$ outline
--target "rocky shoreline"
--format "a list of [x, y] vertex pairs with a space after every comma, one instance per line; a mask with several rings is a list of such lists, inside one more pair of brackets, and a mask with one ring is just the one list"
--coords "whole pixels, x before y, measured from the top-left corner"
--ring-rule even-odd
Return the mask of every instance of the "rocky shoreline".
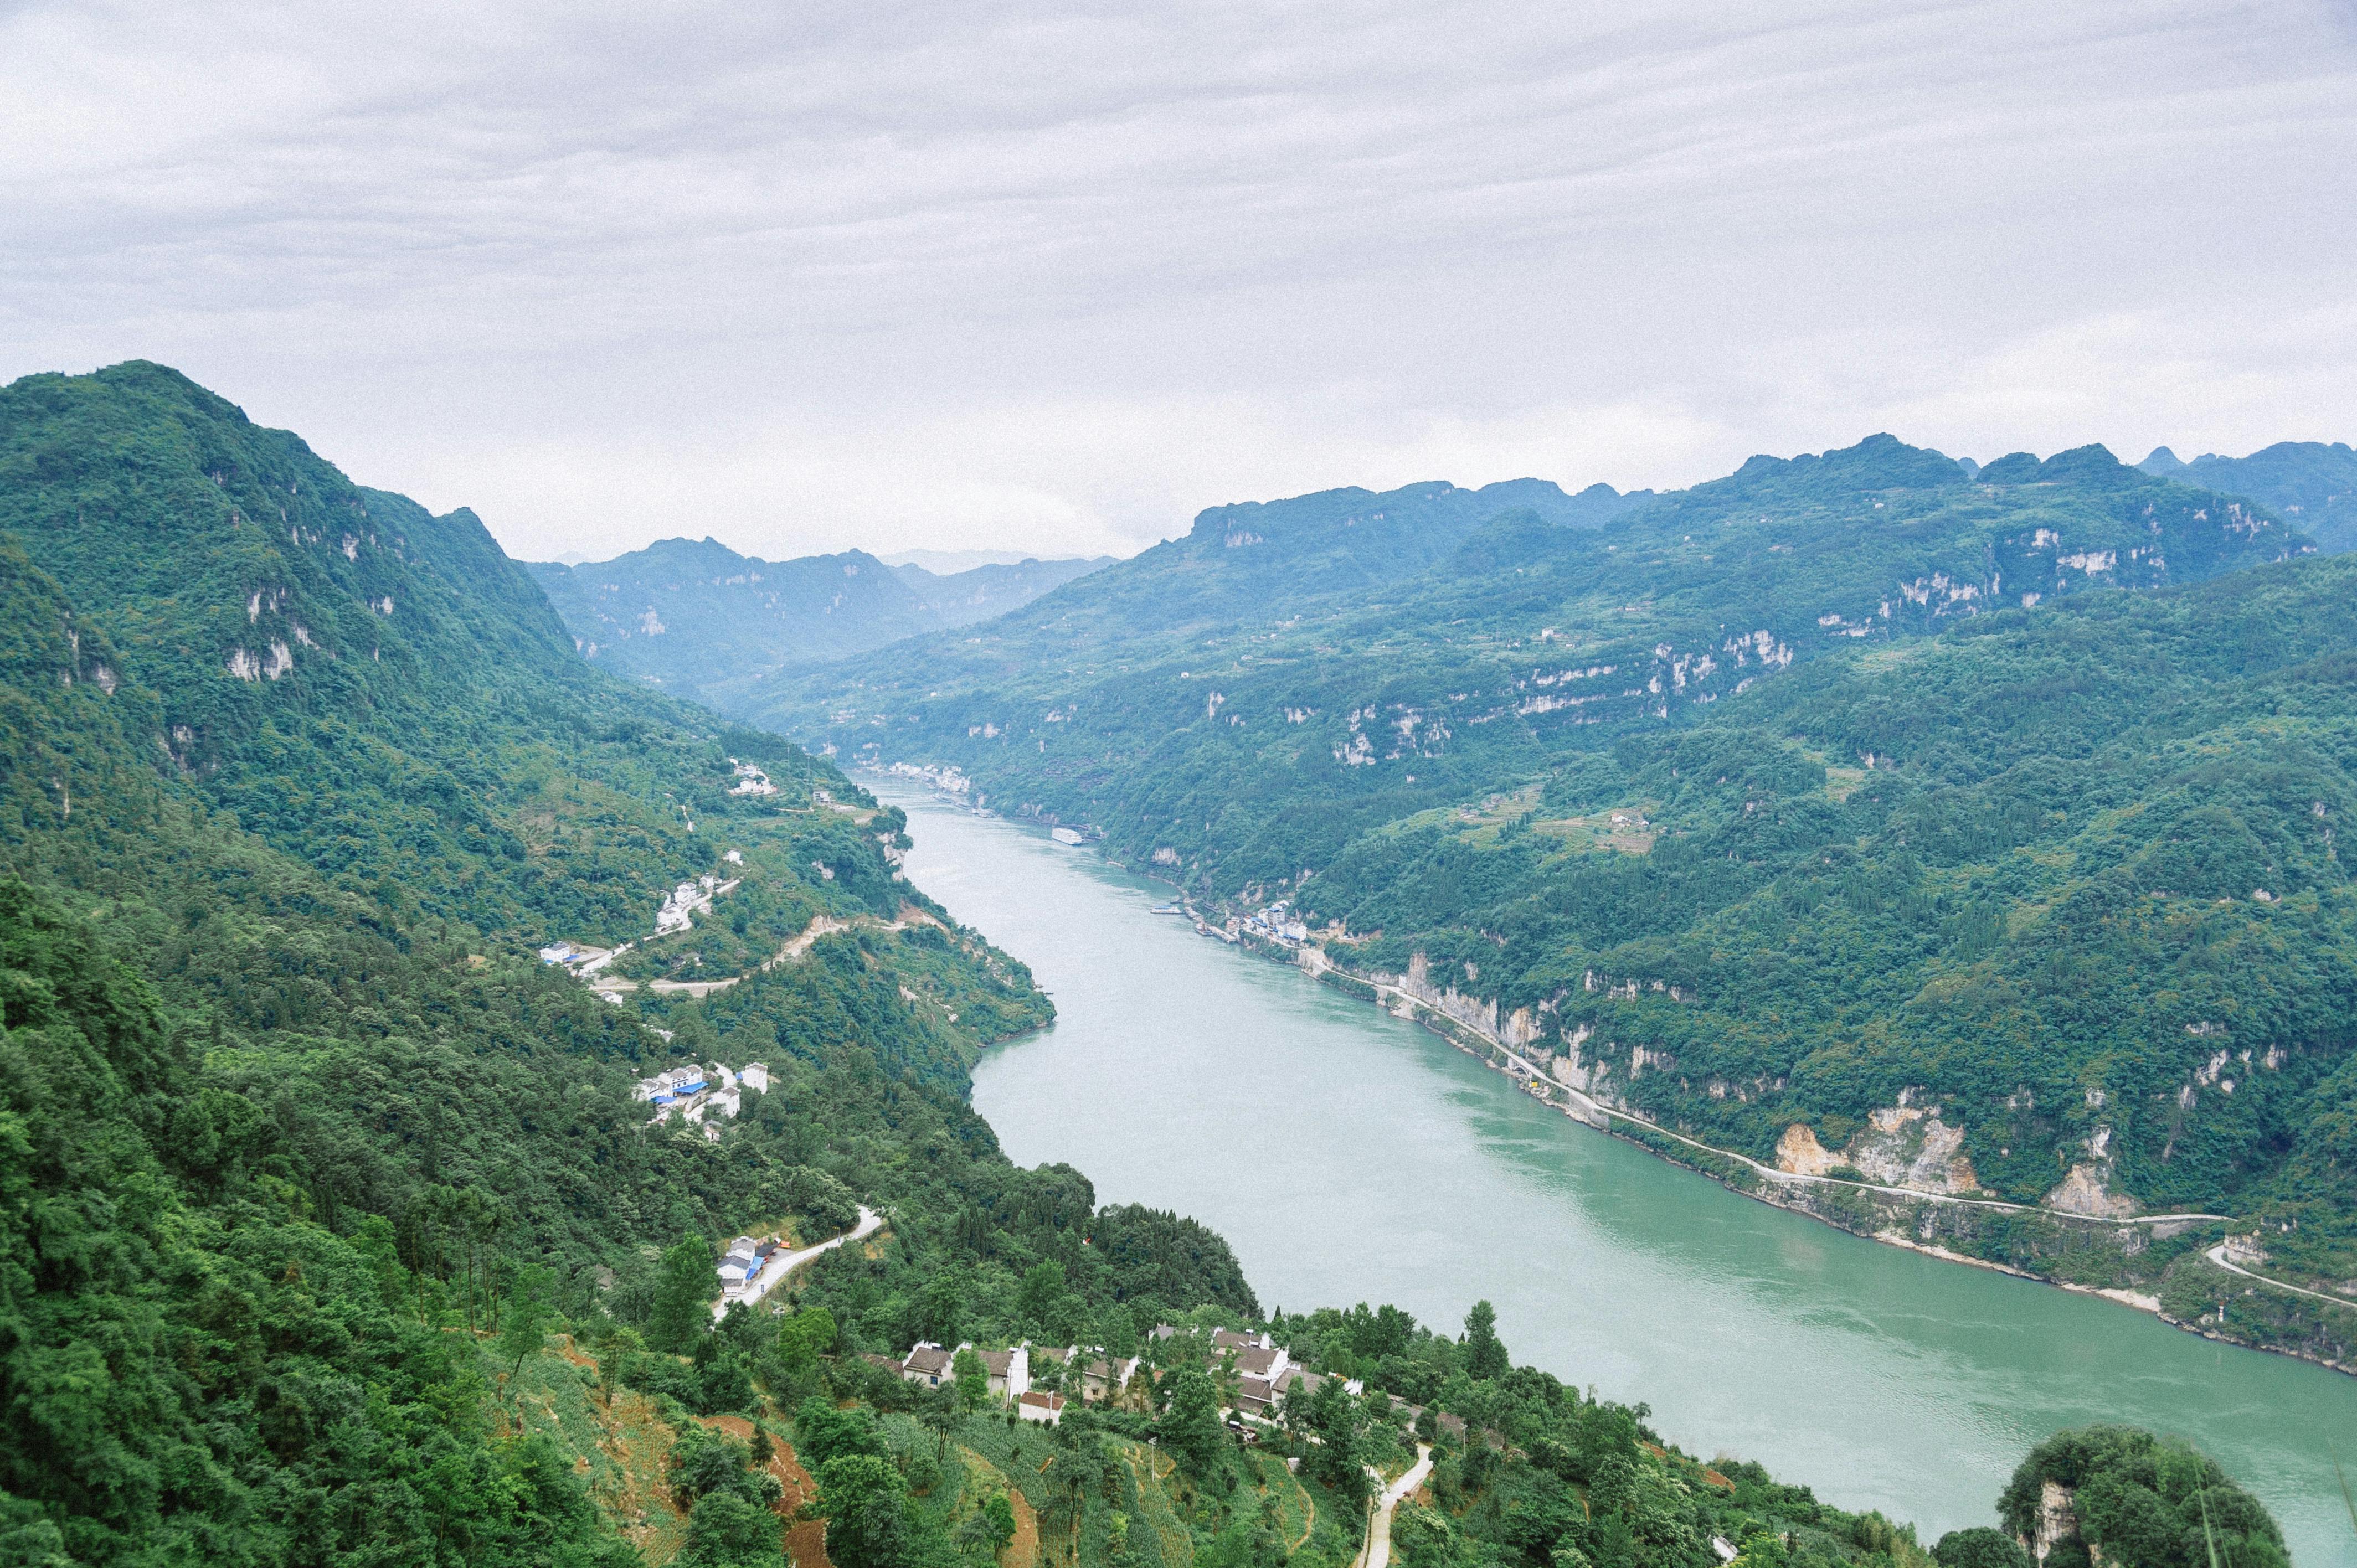
[[[1200, 933], [1270, 960], [1299, 968], [1319, 982], [1381, 1007], [1418, 1024], [1514, 1081], [1534, 1099], [1581, 1122], [1765, 1204], [1800, 1214], [1867, 1240], [2111, 1301], [2213, 1341], [2280, 1354], [2357, 1376], [2357, 1304], [2342, 1306], [2258, 1275], [2219, 1269], [2205, 1253], [2225, 1238], [2232, 1220], [2220, 1216], [2107, 1216], [1904, 1189], [1829, 1176], [1781, 1172], [1598, 1101], [1539, 1071], [1487, 1029], [1397, 986], [1345, 969], [1317, 943], [1276, 941], [1230, 922], [1207, 920], [1178, 890], [1185, 912]], [[935, 787], [945, 802], [973, 811], [969, 800]], [[1131, 868], [1167, 884], [1152, 868]]]
[[1739, 1194], [1873, 1240], [2109, 1300], [2214, 1341], [2285, 1355], [2357, 1375], [2357, 1307], [2327, 1304], [2259, 1276], [2229, 1274], [2205, 1254], [2227, 1235], [2230, 1219], [2203, 1215], [2106, 1218], [1994, 1200], [1905, 1191], [1871, 1183], [1779, 1172], [1580, 1093], [1550, 1079], [1480, 1027], [1381, 980], [1352, 972], [1315, 944], [1298, 946], [1204, 928], [1262, 957], [1295, 965], [1319, 981], [1426, 1027], [1570, 1118], [1713, 1179]]

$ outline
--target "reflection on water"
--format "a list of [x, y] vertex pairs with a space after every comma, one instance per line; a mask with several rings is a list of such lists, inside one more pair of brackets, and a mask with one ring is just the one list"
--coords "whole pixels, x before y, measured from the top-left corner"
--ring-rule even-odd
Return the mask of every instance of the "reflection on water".
[[1060, 1010], [1053, 1028], [996, 1050], [976, 1069], [974, 1101], [1018, 1162], [1069, 1161], [1094, 1179], [1102, 1201], [1138, 1201], [1194, 1215], [1227, 1236], [1267, 1307], [1391, 1301], [1452, 1332], [1474, 1298], [1489, 1297], [1516, 1357], [1616, 1398], [1650, 1403], [1657, 1426], [1692, 1451], [1753, 1457], [1833, 1501], [1917, 1520], [1928, 1542], [1948, 1528], [1992, 1521], [1995, 1496], [2026, 1448], [2053, 1429], [2099, 1420], [2130, 1421], [2197, 1441], [2277, 1510], [2302, 1563], [2357, 1563], [2324, 1442], [2357, 1455], [2357, 1380], [2287, 1359], [2219, 1347], [2117, 1305], [1873, 1243], [1745, 1198], [1550, 1112], [1430, 1034], [1150, 912], [1169, 890], [1023, 829], [892, 791], [912, 818], [911, 878], [1032, 969]]

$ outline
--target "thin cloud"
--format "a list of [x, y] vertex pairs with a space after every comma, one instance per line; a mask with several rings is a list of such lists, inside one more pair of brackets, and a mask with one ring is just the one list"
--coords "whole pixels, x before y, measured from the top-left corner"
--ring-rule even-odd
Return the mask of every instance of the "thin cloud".
[[0, 19], [0, 370], [80, 368], [135, 355], [173, 361], [373, 481], [479, 510], [519, 553], [626, 547], [662, 533], [708, 532], [769, 555], [846, 545], [1136, 548], [1215, 501], [1340, 483], [1541, 476], [1659, 487], [1707, 477], [1756, 450], [1822, 449], [1878, 428], [1976, 455], [2103, 440], [2246, 449], [2357, 405], [2357, 329], [2342, 305], [2357, 217], [2357, 51], [2345, 12], [2322, 4], [1769, 4], [1441, 11], [1399, 3], [1124, 7], [1010, 1], [963, 6], [248, 8], [25, 5]]

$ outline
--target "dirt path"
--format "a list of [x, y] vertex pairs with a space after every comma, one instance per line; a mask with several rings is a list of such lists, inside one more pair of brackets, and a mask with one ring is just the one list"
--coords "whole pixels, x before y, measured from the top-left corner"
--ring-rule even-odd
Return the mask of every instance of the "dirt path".
[[[772, 1434], [772, 1455], [766, 1472], [780, 1481], [783, 1493], [774, 1510], [790, 1523], [784, 1533], [787, 1555], [794, 1568], [833, 1568], [825, 1549], [825, 1526], [823, 1520], [793, 1520], [799, 1507], [817, 1497], [817, 1484], [800, 1462], [791, 1446]], [[700, 1417], [706, 1425], [749, 1444], [754, 1433], [750, 1422], [741, 1416]]]
[[1357, 1561], [1357, 1568], [1386, 1568], [1390, 1553], [1390, 1530], [1394, 1513], [1399, 1501], [1414, 1494], [1433, 1467], [1431, 1445], [1418, 1443], [1416, 1462], [1394, 1483], [1382, 1490], [1369, 1524], [1367, 1537]]
[[1037, 1512], [1022, 1493], [998, 1468], [970, 1450], [964, 1450], [971, 1459], [999, 1479], [1011, 1509], [1015, 1527], [1012, 1538], [998, 1558], [1000, 1568], [1036, 1568], [1040, 1561], [1040, 1540]]

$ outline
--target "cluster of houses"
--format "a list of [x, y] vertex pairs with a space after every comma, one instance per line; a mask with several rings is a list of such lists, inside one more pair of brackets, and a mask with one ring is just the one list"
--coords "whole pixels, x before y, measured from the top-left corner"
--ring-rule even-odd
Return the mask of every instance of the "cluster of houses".
[[905, 762], [893, 762], [882, 770], [892, 776], [916, 780], [936, 789], [958, 796], [969, 796], [973, 789], [973, 781], [956, 766], [920, 765]]
[[1309, 933], [1306, 924], [1292, 914], [1289, 901], [1278, 901], [1246, 916], [1241, 924], [1245, 932], [1291, 947], [1297, 947], [1308, 940]]
[[737, 1299], [752, 1293], [763, 1270], [784, 1246], [778, 1239], [738, 1236], [729, 1246], [716, 1271], [721, 1283], [724, 1299]]
[[706, 1140], [717, 1142], [720, 1136], [719, 1125], [707, 1118], [713, 1112], [731, 1120], [739, 1114], [743, 1090], [766, 1092], [770, 1079], [765, 1063], [754, 1062], [734, 1071], [721, 1064], [687, 1064], [637, 1081], [632, 1097], [653, 1106], [658, 1125], [676, 1115], [685, 1123], [700, 1125]]
[[600, 972], [635, 944], [625, 943], [614, 950], [567, 941], [559, 941], [540, 948], [537, 954], [545, 964], [565, 967], [577, 978], [587, 979]]
[[[715, 874], [705, 874], [674, 886], [659, 908], [650, 940], [692, 929], [695, 914], [710, 910], [716, 898], [730, 892], [741, 885], [742, 877], [722, 878]], [[536, 950], [543, 963], [564, 968], [576, 979], [599, 984], [596, 978], [637, 944], [629, 941], [610, 949], [567, 940], [556, 940]], [[731, 849], [723, 855], [725, 862], [740, 866], [744, 864], [742, 851]], [[606, 1000], [619, 1004], [621, 998], [617, 990], [605, 990]], [[764, 775], [759, 782], [774, 793]], [[629, 982], [620, 982], [620, 990], [630, 989]]]
[[735, 781], [730, 793], [740, 796], [773, 796], [780, 793], [779, 788], [770, 780], [763, 769], [753, 764], [729, 757]]
[[[968, 1343], [951, 1348], [921, 1341], [900, 1359], [873, 1355], [867, 1359], [921, 1387], [937, 1388], [954, 1383], [956, 1357], [972, 1348], [985, 1369], [989, 1396], [1027, 1420], [1055, 1424], [1071, 1397], [1092, 1403], [1113, 1401], [1131, 1391], [1143, 1358], [1107, 1359], [1099, 1354], [1082, 1363], [1081, 1347], [1049, 1348], [1024, 1343], [1004, 1349], [980, 1349]], [[1224, 1390], [1230, 1419], [1267, 1421], [1277, 1402], [1291, 1391], [1313, 1394], [1329, 1378], [1294, 1363], [1287, 1349], [1266, 1334], [1218, 1329], [1211, 1336], [1207, 1369]], [[1421, 1408], [1393, 1401], [1395, 1412], [1411, 1423], [1423, 1413]], [[1151, 1331], [1155, 1341], [1168, 1341], [1186, 1331], [1164, 1324]], [[1437, 1421], [1461, 1439], [1463, 1422], [1443, 1412]], [[1358, 1380], [1344, 1380], [1343, 1385], [1353, 1396], [1364, 1393]], [[1042, 1368], [1038, 1381], [1061, 1385], [1054, 1389], [1034, 1387], [1034, 1367]]]
[[694, 913], [710, 910], [715, 898], [734, 890], [741, 883], [741, 878], [732, 878], [723, 881], [714, 874], [705, 874], [691, 881], [682, 881], [667, 897], [657, 913], [654, 938], [692, 929]]

